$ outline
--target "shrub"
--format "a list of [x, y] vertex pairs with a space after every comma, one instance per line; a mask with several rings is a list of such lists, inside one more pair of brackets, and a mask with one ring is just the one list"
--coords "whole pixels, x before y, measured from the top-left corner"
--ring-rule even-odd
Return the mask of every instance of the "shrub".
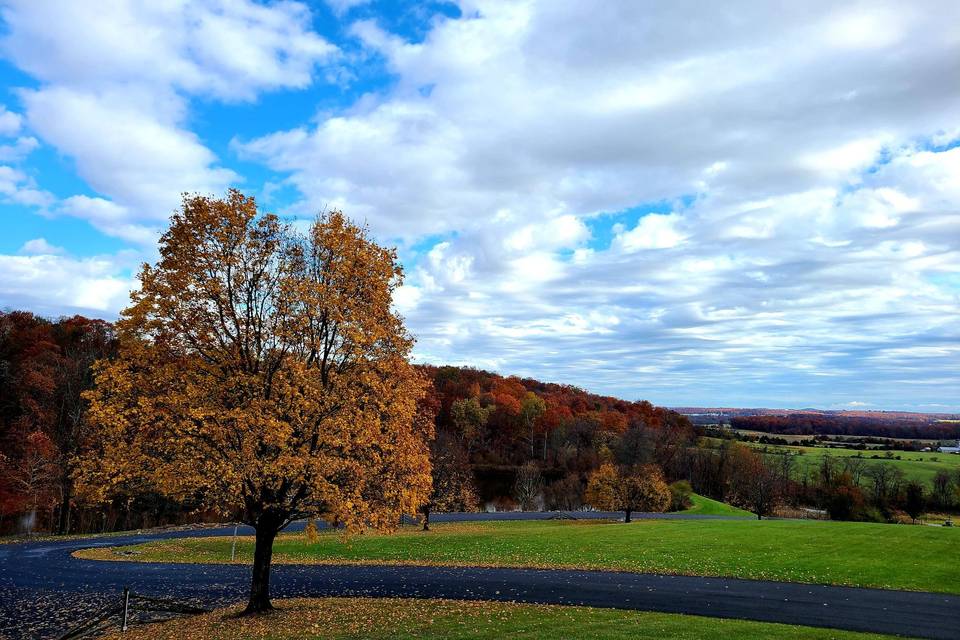
[[915, 523], [924, 510], [926, 501], [925, 499], [923, 486], [916, 482], [909, 482], [906, 488], [906, 495], [904, 505], [904, 509]]
[[670, 511], [682, 511], [689, 508], [692, 504], [691, 500], [692, 490], [691, 484], [686, 480], [679, 480], [672, 483], [669, 487], [671, 495], [671, 500]]
[[583, 505], [583, 487], [579, 475], [575, 473], [570, 473], [563, 478], [552, 483], [545, 488], [544, 495], [547, 508], [551, 510], [563, 510], [567, 511], [580, 509]]
[[869, 506], [860, 510], [858, 514], [858, 520], [863, 522], [886, 523], [887, 519], [881, 510], [875, 507]]
[[906, 512], [899, 510], [892, 510], [890, 516], [888, 519], [889, 522], [897, 524], [913, 524], [913, 520]]
[[491, 501], [490, 505], [496, 512], [516, 511], [518, 507], [517, 503], [513, 498], [506, 496], [502, 496], [495, 498]]
[[303, 531], [303, 534], [308, 544], [314, 544], [318, 542], [320, 538], [318, 528], [314, 519], [309, 519], [306, 524]]
[[857, 519], [864, 507], [864, 499], [862, 493], [859, 488], [850, 484], [842, 484], [829, 494], [826, 501], [826, 508], [832, 520], [850, 520]]

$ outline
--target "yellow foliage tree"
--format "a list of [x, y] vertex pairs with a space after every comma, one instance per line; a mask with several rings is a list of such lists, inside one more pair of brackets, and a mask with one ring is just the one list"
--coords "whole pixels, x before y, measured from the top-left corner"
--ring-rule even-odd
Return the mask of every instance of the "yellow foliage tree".
[[584, 499], [586, 503], [597, 509], [604, 510], [619, 510], [619, 505], [616, 488], [619, 481], [619, 473], [616, 467], [611, 463], [603, 463], [590, 474], [584, 494]]
[[663, 512], [669, 507], [671, 500], [670, 490], [659, 467], [651, 464], [630, 466], [619, 468], [610, 463], [604, 463], [590, 475], [585, 494], [586, 501], [596, 508], [606, 510], [621, 510], [625, 512], [625, 522], [630, 523], [632, 512]]
[[242, 520], [254, 528], [257, 536], [247, 613], [270, 609], [269, 583], [272, 548], [276, 534], [294, 519], [317, 516], [357, 529], [395, 527], [402, 513], [414, 513], [430, 492], [430, 466], [427, 445], [433, 427], [413, 419], [425, 383], [408, 362], [412, 339], [391, 307], [392, 293], [403, 277], [394, 251], [380, 247], [338, 211], [318, 217], [306, 235], [296, 234], [273, 215], [258, 213], [254, 199], [232, 190], [224, 199], [187, 195], [160, 242], [160, 261], [142, 268], [139, 288], [118, 324], [119, 356], [96, 367], [96, 387], [89, 395], [94, 446], [79, 460], [78, 480], [86, 497], [103, 500], [124, 488], [140, 486], [206, 506], [242, 513]]

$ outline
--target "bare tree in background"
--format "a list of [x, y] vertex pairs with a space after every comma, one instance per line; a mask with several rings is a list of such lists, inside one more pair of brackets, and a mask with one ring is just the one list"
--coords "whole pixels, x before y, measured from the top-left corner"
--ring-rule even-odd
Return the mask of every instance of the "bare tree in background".
[[780, 500], [777, 478], [766, 465], [762, 455], [744, 446], [731, 447], [730, 456], [729, 486], [731, 502], [753, 512], [759, 519], [771, 513]]
[[514, 497], [520, 505], [521, 510], [528, 511], [537, 509], [542, 495], [543, 487], [543, 481], [541, 471], [535, 462], [527, 462], [518, 469], [514, 487]]
[[871, 481], [871, 496], [874, 504], [879, 507], [885, 506], [889, 495], [892, 482], [893, 468], [889, 465], [882, 463], [876, 463], [866, 469], [865, 474]]
[[941, 508], [948, 508], [952, 507], [954, 494], [953, 488], [953, 480], [949, 471], [941, 470], [934, 477], [931, 497], [936, 505]]
[[849, 474], [854, 485], [859, 485], [862, 477], [866, 468], [866, 462], [862, 457], [852, 456], [844, 459], [843, 463], [844, 471]]
[[778, 486], [777, 488], [779, 495], [789, 502], [793, 502], [795, 498], [793, 488], [792, 490], [793, 477], [796, 469], [795, 456], [786, 451], [776, 456], [776, 461], [774, 465], [773, 472]]

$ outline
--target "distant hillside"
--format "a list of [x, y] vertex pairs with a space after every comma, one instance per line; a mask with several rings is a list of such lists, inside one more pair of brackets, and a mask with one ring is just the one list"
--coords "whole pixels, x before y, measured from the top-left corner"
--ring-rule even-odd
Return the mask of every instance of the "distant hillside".
[[547, 487], [547, 503], [557, 508], [574, 508], [578, 504], [554, 501], [551, 496], [579, 494], [586, 477], [610, 451], [624, 453], [625, 442], [644, 451], [643, 461], [657, 461], [671, 475], [671, 463], [679, 451], [695, 441], [693, 426], [685, 416], [645, 401], [634, 402], [591, 393], [574, 386], [501, 375], [468, 367], [419, 365], [420, 369], [433, 381], [433, 388], [424, 402], [423, 410], [434, 414], [438, 440], [447, 455], [454, 454], [474, 471], [481, 499], [487, 501], [512, 495], [517, 467], [533, 460], [542, 468]]
[[689, 417], [694, 424], [726, 424], [736, 429], [793, 435], [848, 435], [885, 437], [905, 439], [947, 439], [960, 437], [960, 414], [935, 413], [920, 413], [893, 411], [799, 409], [795, 410], [756, 408], [716, 408], [682, 407], [673, 410]]

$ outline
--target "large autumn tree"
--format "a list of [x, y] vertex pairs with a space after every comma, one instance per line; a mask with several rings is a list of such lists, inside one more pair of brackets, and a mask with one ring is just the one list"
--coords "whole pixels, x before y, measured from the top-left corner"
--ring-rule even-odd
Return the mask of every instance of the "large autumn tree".
[[391, 307], [392, 293], [403, 277], [394, 252], [376, 245], [364, 230], [336, 212], [318, 218], [305, 236], [296, 234], [273, 215], [258, 213], [254, 199], [233, 190], [223, 199], [187, 195], [159, 244], [160, 261], [142, 268], [139, 288], [117, 325], [119, 356], [99, 365], [88, 416], [97, 431], [80, 464], [79, 486], [91, 498], [108, 499], [112, 493], [143, 487], [198, 504], [241, 513], [241, 519], [255, 529], [256, 541], [248, 613], [270, 609], [269, 584], [272, 547], [276, 534], [294, 519], [318, 516], [353, 528], [393, 528], [402, 513], [415, 513], [430, 491], [430, 464], [426, 443], [433, 426], [413, 418], [425, 383], [407, 360], [413, 341]]

